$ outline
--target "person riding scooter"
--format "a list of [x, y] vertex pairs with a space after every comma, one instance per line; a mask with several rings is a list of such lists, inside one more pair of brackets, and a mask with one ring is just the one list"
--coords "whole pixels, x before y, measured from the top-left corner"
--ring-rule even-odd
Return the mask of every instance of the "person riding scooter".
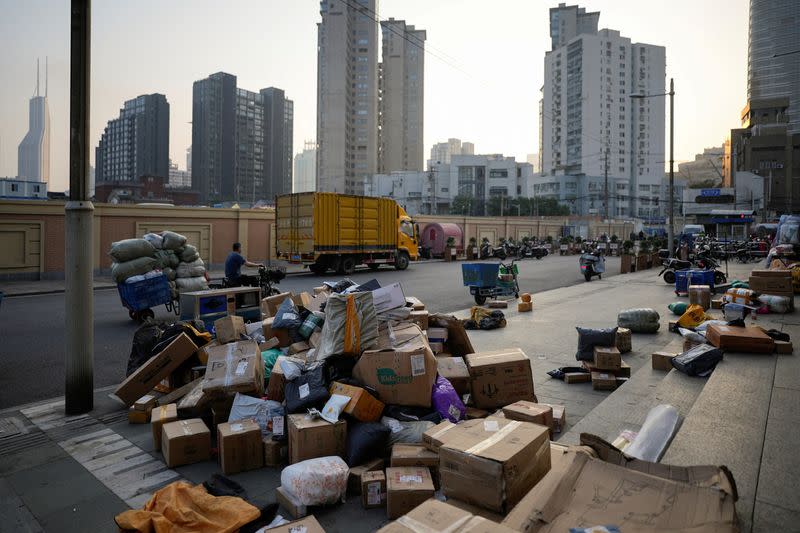
[[605, 259], [601, 250], [593, 249], [581, 254], [579, 260], [580, 270], [587, 282], [589, 282], [593, 276], [598, 276], [599, 279], [602, 279], [602, 275], [605, 271]]

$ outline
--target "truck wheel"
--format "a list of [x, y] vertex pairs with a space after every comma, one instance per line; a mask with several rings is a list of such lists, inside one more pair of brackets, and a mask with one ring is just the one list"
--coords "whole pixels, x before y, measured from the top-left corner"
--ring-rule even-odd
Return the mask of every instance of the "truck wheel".
[[340, 265], [340, 269], [342, 274], [348, 275], [352, 274], [355, 270], [356, 262], [354, 258], [350, 256], [346, 256], [341, 259]]
[[408, 268], [409, 264], [409, 255], [405, 252], [399, 252], [395, 260], [395, 268], [402, 271]]
[[309, 270], [313, 273], [319, 276], [323, 275], [326, 273], [327, 269], [326, 265], [319, 263], [315, 263], [309, 266]]

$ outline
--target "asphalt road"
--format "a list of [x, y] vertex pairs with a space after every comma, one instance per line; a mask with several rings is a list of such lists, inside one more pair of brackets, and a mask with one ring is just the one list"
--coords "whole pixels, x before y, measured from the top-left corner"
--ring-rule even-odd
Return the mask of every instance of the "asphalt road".
[[[64, 358], [65, 314], [63, 293], [33, 296], [7, 297], [0, 308], [0, 409], [63, 395], [64, 381]], [[452, 312], [475, 305], [467, 289], [462, 286], [461, 263], [431, 262], [411, 265], [407, 271], [400, 272], [387, 268], [374, 272], [366, 270], [356, 272], [351, 278], [358, 283], [375, 278], [382, 284], [400, 281], [406, 294], [419, 297], [431, 312]], [[127, 311], [122, 307], [116, 290], [99, 290], [94, 293], [95, 354], [94, 375], [95, 388], [117, 384], [123, 379], [133, 334], [138, 326], [128, 318]], [[521, 292], [537, 292], [584, 282], [579, 272], [577, 256], [548, 256], [541, 260], [527, 259], [519, 262]], [[309, 274], [289, 275], [279, 286], [282, 290], [309, 291], [323, 281], [341, 279], [334, 276], [319, 277]], [[611, 275], [619, 273], [619, 258], [607, 258], [607, 268]], [[167, 319], [173, 317], [162, 307], [156, 309], [156, 318]]]

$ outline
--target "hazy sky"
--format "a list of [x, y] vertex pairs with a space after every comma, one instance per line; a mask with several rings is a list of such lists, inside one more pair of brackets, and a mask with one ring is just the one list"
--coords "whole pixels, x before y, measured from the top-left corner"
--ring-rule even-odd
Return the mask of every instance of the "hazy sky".
[[[295, 103], [294, 152], [316, 136], [316, 24], [320, 19], [317, 0], [94, 0], [93, 5], [91, 125], [92, 155], [108, 119], [115, 118], [123, 102], [142, 93], [164, 92], [171, 106], [170, 154], [184, 169], [185, 151], [191, 142], [191, 94], [193, 81], [222, 70], [237, 75], [239, 86], [253, 91], [270, 86], [282, 87]], [[504, 153], [525, 161], [526, 154], [538, 151], [538, 102], [543, 81], [543, 57], [549, 48], [548, 9], [559, 1], [525, 0], [378, 0], [381, 18], [396, 17], [427, 31], [430, 54], [425, 58], [425, 155], [433, 143], [456, 137], [474, 142], [478, 153]], [[732, 127], [738, 127], [738, 116], [746, 98], [748, 0], [590, 0], [579, 4], [601, 12], [600, 27], [616, 29], [634, 41], [666, 46], [667, 76], [676, 78], [676, 160], [691, 159], [705, 147], [719, 146]], [[27, 130], [28, 98], [34, 93], [36, 56], [49, 56], [49, 94], [52, 130], [51, 190], [64, 190], [68, 179], [69, 0], [0, 0], [0, 177], [17, 175], [17, 146]]]

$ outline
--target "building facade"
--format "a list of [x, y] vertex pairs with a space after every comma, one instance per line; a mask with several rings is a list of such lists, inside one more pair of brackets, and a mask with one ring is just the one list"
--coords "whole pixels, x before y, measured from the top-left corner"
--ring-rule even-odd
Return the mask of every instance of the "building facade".
[[379, 85], [380, 89], [379, 120], [380, 143], [379, 152], [379, 170], [383, 173], [402, 170], [423, 170], [424, 158], [423, 133], [424, 123], [424, 63], [426, 32], [404, 22], [391, 18], [381, 22], [382, 32], [382, 62], [379, 69], [380, 75]]
[[694, 160], [678, 164], [678, 169], [677, 173], [687, 180], [692, 186], [709, 188], [721, 186], [724, 180], [725, 164], [725, 144], [724, 146], [709, 148], [705, 148], [702, 154], [696, 154]]
[[[608, 176], [609, 192], [627, 198], [614, 209], [609, 206], [609, 215], [628, 217], [647, 216], [660, 188], [665, 161], [665, 96], [632, 99], [630, 95], [659, 95], [665, 92], [666, 57], [664, 47], [631, 42], [617, 31], [605, 29], [591, 33], [596, 24], [596, 14], [591, 14], [591, 22], [561, 25], [565, 6], [560, 6], [557, 17], [551, 17], [551, 35], [557, 35], [554, 44], [565, 43], [545, 54], [545, 80], [540, 108], [540, 153], [543, 177], [570, 176], [603, 176], [602, 197], [591, 191], [590, 183], [583, 185], [576, 182], [575, 190], [586, 191], [603, 203], [606, 189], [604, 176]], [[574, 183], [568, 179], [564, 185]]]
[[191, 159], [192, 187], [200, 192], [200, 201], [204, 203], [237, 202], [255, 203], [259, 201], [272, 202], [275, 195], [291, 190], [291, 164], [293, 125], [293, 102], [285, 98], [283, 90], [272, 87], [256, 92], [238, 88], [236, 76], [220, 72], [194, 83]]
[[597, 34], [600, 12], [591, 12], [587, 13], [585, 9], [576, 5], [568, 6], [564, 3], [560, 3], [558, 7], [549, 9], [551, 47], [552, 51], [565, 45], [576, 36], [583, 34]]
[[178, 165], [170, 160], [168, 181], [166, 186], [170, 188], [177, 188], [190, 189], [192, 185], [191, 180], [191, 175], [188, 170], [183, 170], [179, 169]]
[[459, 138], [449, 138], [446, 142], [436, 143], [431, 147], [430, 154], [430, 158], [428, 161], [428, 168], [433, 164], [449, 164], [453, 155], [474, 155], [474, 144], [466, 141], [462, 142]]
[[7, 199], [39, 199], [46, 200], [48, 197], [48, 182], [33, 180], [27, 180], [16, 178], [0, 178], [0, 198]]
[[800, 53], [796, 53], [800, 48], [800, 0], [750, 0], [749, 19], [748, 76], [748, 101], [781, 98], [788, 98], [786, 127], [789, 134], [800, 134]]
[[105, 128], [95, 152], [95, 183], [127, 183], [134, 182], [146, 175], [169, 178], [169, 104], [163, 94], [150, 94], [139, 96], [124, 103], [118, 118], [110, 120]]
[[317, 152], [316, 143], [312, 141], [306, 141], [304, 145], [303, 151], [295, 155], [294, 164], [294, 182], [292, 192], [296, 193], [303, 192], [310, 192], [315, 190], [316, 182], [316, 156]]
[[37, 95], [31, 98], [29, 102], [29, 127], [28, 131], [18, 146], [18, 177], [22, 179], [48, 183], [50, 175], [50, 116], [47, 96], [39, 96], [37, 84]]
[[317, 191], [363, 194], [365, 181], [378, 171], [378, 158], [378, 38], [377, 0], [354, 0], [350, 2], [322, 0], [319, 7], [322, 20], [318, 23], [317, 104]]

